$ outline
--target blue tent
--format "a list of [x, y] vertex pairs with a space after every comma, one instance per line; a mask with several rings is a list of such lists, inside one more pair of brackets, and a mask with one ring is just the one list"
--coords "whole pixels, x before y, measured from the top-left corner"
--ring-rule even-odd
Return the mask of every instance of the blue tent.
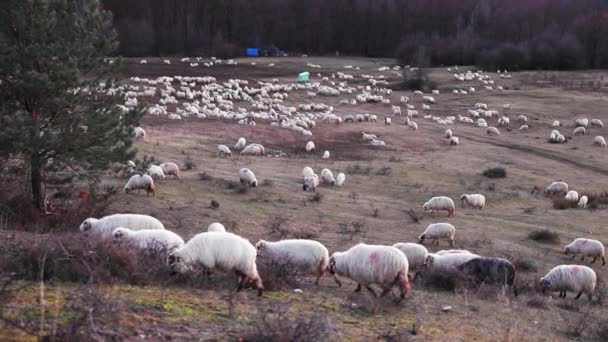
[[309, 80], [310, 73], [308, 72], [303, 72], [299, 74], [298, 75], [297, 81], [300, 82], [308, 82]]
[[259, 49], [257, 48], [247, 48], [246, 51], [246, 56], [251, 57], [258, 57], [259, 55]]

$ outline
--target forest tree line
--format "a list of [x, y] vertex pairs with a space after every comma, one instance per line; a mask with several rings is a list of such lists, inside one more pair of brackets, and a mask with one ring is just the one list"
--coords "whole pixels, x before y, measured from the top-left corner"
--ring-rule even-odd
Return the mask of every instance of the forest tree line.
[[464, 65], [475, 64], [483, 67], [517, 69], [553, 69], [608, 68], [608, 0], [319, 0], [103, 0], [103, 5], [113, 13], [115, 27], [120, 39], [120, 53], [127, 56], [174, 55], [231, 57], [242, 56], [246, 47], [254, 47], [284, 51], [290, 54], [331, 55], [337, 54], [377, 57], [397, 57], [401, 63], [423, 66], [438, 65]]

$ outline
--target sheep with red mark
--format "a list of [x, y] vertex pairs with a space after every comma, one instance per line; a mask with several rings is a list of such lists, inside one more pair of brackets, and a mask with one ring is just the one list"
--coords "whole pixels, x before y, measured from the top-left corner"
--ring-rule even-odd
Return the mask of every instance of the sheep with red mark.
[[584, 293], [588, 296], [589, 301], [591, 301], [597, 282], [597, 276], [594, 270], [586, 266], [578, 265], [559, 265], [550, 270], [546, 275], [539, 280], [539, 285], [543, 292], [543, 294], [546, 290], [559, 291], [559, 298], [566, 298], [567, 291], [571, 291], [577, 293], [576, 300]]

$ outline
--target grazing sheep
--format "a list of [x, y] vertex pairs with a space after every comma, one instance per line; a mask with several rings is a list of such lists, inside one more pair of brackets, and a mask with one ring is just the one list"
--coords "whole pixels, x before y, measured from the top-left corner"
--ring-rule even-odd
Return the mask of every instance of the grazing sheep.
[[462, 208], [467, 208], [465, 207], [469, 206], [472, 208], [482, 210], [485, 206], [485, 196], [484, 196], [480, 194], [464, 194], [460, 197], [461, 201]]
[[302, 175], [305, 178], [311, 176], [315, 174], [313, 169], [311, 167], [307, 166], [303, 168]]
[[509, 126], [510, 124], [510, 119], [508, 117], [504, 116], [500, 118], [499, 117], [498, 122], [499, 126]]
[[416, 122], [412, 121], [408, 123], [408, 128], [412, 129], [413, 130], [417, 130], [418, 128], [418, 124]]
[[[259, 257], [268, 257], [272, 260], [289, 264], [301, 269], [312, 272], [316, 275], [315, 285], [318, 285], [320, 278], [326, 275], [329, 270], [329, 253], [326, 247], [318, 241], [302, 239], [290, 239], [273, 242], [262, 240], [258, 241], [255, 246]], [[334, 279], [339, 286], [341, 286], [339, 279], [334, 275]]]
[[144, 141], [146, 137], [146, 133], [144, 129], [140, 127], [134, 127], [133, 131], [133, 135], [136, 141]]
[[544, 294], [547, 289], [560, 292], [559, 297], [565, 299], [567, 291], [572, 291], [578, 293], [575, 298], [578, 299], [584, 292], [591, 302], [592, 296], [597, 283], [597, 276], [594, 270], [586, 266], [576, 265], [559, 265], [550, 270], [545, 276], [540, 279], [539, 284]]
[[453, 133], [451, 129], [446, 129], [446, 131], [444, 133], [444, 137], [448, 139], [450, 139], [453, 135]]
[[445, 254], [429, 253], [425, 261], [425, 266], [428, 271], [441, 273], [445, 273], [450, 274], [459, 272], [458, 271], [457, 267], [471, 260], [479, 257], [480, 256], [475, 254], [469, 253], [447, 253]]
[[327, 151], [324, 151], [322, 158], [323, 159], [329, 159], [330, 157], [330, 152], [326, 150]]
[[344, 173], [339, 173], [337, 176], [336, 180], [336, 184], [338, 187], [342, 187], [344, 183], [346, 177]]
[[444, 196], [437, 196], [439, 197], [434, 197], [430, 199], [430, 200], [423, 204], [423, 208], [425, 211], [433, 213], [435, 211], [444, 210], [448, 211], [448, 217], [455, 216], [455, 205], [452, 199], [448, 197]]
[[319, 177], [315, 174], [312, 175], [304, 177], [303, 190], [304, 191], [308, 191], [306, 190], [312, 191], [314, 192], [319, 184]]
[[385, 125], [391, 125], [392, 120], [391, 119], [390, 117], [385, 117]]
[[578, 127], [587, 127], [589, 122], [588, 119], [584, 118], [582, 119], [576, 119], [575, 122], [575, 126]]
[[153, 179], [148, 175], [141, 175], [137, 174], [132, 176], [124, 187], [125, 194], [133, 190], [137, 190], [139, 195], [141, 189], [146, 190], [147, 195], [151, 194], [155, 197], [155, 185]]
[[231, 156], [231, 151], [228, 146], [220, 144], [219, 146], [218, 144], [218, 150], [220, 155], [227, 156]]
[[313, 141], [308, 141], [305, 146], [306, 152], [310, 152], [314, 150], [315, 150], [315, 145]]
[[554, 127], [552, 128], [558, 127], [562, 124], [559, 123], [561, 122], [557, 120], [554, 120], [551, 126]]
[[546, 188], [545, 192], [548, 194], [557, 194], [561, 193], [565, 194], [567, 193], [569, 188], [567, 183], [563, 182], [553, 182]]
[[224, 225], [218, 222], [216, 222], [211, 224], [210, 224], [207, 229], [208, 232], [226, 232]]
[[491, 126], [486, 128], [488, 129], [486, 131], [488, 136], [489, 135], [500, 135], [500, 131], [495, 127]]
[[235, 150], [240, 150], [244, 148], [246, 144], [246, 139], [244, 137], [240, 137], [234, 147]]
[[336, 183], [333, 174], [329, 169], [326, 168], [321, 171], [321, 179], [323, 183], [327, 183], [333, 185], [337, 184]]
[[605, 140], [603, 136], [596, 136], [595, 138], [594, 136], [593, 144], [602, 147], [606, 147], [607, 145]]
[[588, 197], [584, 195], [582, 196], [581, 196], [577, 205], [580, 208], [586, 208], [588, 203]]
[[253, 187], [257, 187], [258, 183], [258, 182], [255, 175], [250, 169], [246, 168], [242, 168], [241, 170], [240, 168], [239, 175], [240, 183], [249, 186]]
[[384, 146], [387, 144], [383, 141], [381, 140], [377, 140], [375, 139], [369, 142], [371, 143], [368, 143], [372, 146]]
[[590, 123], [592, 127], [597, 127], [602, 128], [604, 127], [603, 122], [599, 119], [591, 119]]
[[376, 292], [369, 286], [372, 284], [379, 284], [383, 289], [381, 296], [386, 295], [396, 284], [400, 289], [401, 299], [405, 298], [410, 289], [408, 274], [409, 265], [406, 256], [398, 249], [392, 246], [370, 245], [361, 243], [346, 251], [333, 253], [330, 259], [330, 274], [337, 274], [349, 278], [358, 283], [357, 289], [354, 292], [359, 292], [363, 286], [376, 296]]
[[573, 190], [570, 190], [565, 196], [564, 198], [569, 201], [574, 202], [578, 202], [579, 198], [579, 196], [577, 192]]
[[151, 216], [136, 214], [113, 214], [100, 219], [92, 218], [88, 218], [81, 223], [79, 229], [82, 233], [103, 239], [112, 239], [112, 232], [119, 227], [127, 227], [132, 230], [152, 230], [154, 229], [161, 230], [165, 229], [162, 223], [157, 219]]
[[234, 234], [226, 232], [204, 232], [195, 236], [184, 245], [170, 254], [168, 258], [168, 264], [173, 271], [179, 273], [185, 273], [193, 268], [197, 264], [202, 264], [205, 268], [212, 269], [218, 268], [227, 271], [234, 271], [239, 277], [237, 292], [239, 292], [245, 284], [250, 282], [254, 283], [258, 291], [258, 296], [263, 295], [263, 285], [256, 266], [256, 249], [248, 240]]
[[159, 164], [166, 176], [173, 175], [175, 179], [179, 179], [179, 168], [177, 164], [170, 162]]
[[523, 130], [527, 131], [529, 128], [529, 126], [525, 124], [526, 125], [521, 125], [519, 129], [521, 131], [525, 131]]
[[576, 127], [573, 131], [573, 136], [580, 135], [585, 135], [587, 134], [586, 129], [585, 127], [579, 126], [580, 127]]
[[119, 241], [126, 242], [140, 249], [161, 249], [169, 251], [182, 247], [184, 244], [184, 240], [177, 234], [171, 231], [163, 229], [156, 229], [134, 230], [124, 227], [118, 227], [112, 231], [112, 237], [114, 241]]
[[528, 122], [528, 120], [527, 116], [526, 116], [522, 114], [518, 115], [518, 121], [522, 124], [524, 124]]
[[412, 272], [423, 269], [426, 259], [428, 252], [427, 248], [420, 244], [416, 243], [397, 243], [392, 246], [398, 249], [406, 255], [408, 261], [409, 267], [409, 271]]
[[242, 155], [257, 155], [259, 156], [264, 155], [264, 149], [260, 146], [262, 145], [254, 144], [249, 144], [251, 145], [247, 145], [240, 153]]
[[161, 179], [165, 179], [166, 177], [161, 167], [157, 165], [153, 165], [153, 164], [149, 166], [147, 173], [155, 180]]
[[457, 267], [458, 271], [464, 274], [467, 278], [472, 279], [479, 283], [497, 283], [506, 286], [512, 286], [514, 295], [518, 295], [515, 283], [515, 277], [516, 273], [515, 268], [511, 262], [503, 258], [485, 257], [479, 257], [470, 260]]
[[458, 145], [459, 145], [459, 138], [454, 136], [452, 136], [449, 140], [449, 144], [453, 146]]
[[362, 140], [365, 142], [369, 142], [374, 140], [378, 138], [375, 134], [370, 134], [363, 132], [362, 133]]
[[428, 225], [426, 229], [418, 238], [418, 243], [421, 244], [426, 240], [433, 240], [439, 246], [439, 239], [443, 238], [448, 239], [449, 244], [452, 248], [454, 246], [454, 242], [456, 230], [454, 226], [448, 223], [436, 223]]
[[594, 263], [598, 257], [602, 259], [602, 265], [606, 265], [605, 258], [605, 250], [604, 246], [600, 241], [592, 239], [581, 238], [577, 238], [572, 242], [565, 247], [565, 254], [568, 255], [572, 254], [574, 260], [577, 254], [581, 254], [581, 261], [584, 261], [585, 257], [593, 257], [592, 263]]

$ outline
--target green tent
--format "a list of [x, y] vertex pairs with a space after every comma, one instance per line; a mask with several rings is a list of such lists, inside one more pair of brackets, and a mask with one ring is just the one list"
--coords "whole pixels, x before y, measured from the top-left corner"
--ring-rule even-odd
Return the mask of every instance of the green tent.
[[310, 73], [308, 72], [303, 72], [299, 74], [297, 80], [299, 82], [308, 82], [309, 80]]

